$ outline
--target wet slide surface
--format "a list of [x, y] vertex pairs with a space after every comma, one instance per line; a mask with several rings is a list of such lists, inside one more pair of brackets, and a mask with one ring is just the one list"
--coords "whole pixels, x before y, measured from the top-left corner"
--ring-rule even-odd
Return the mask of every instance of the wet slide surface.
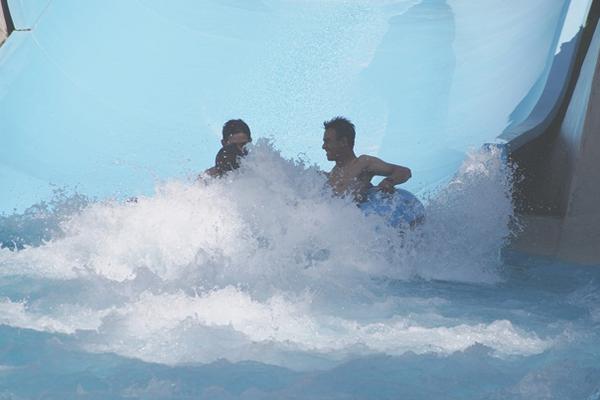
[[[174, 5], [152, 0], [95, 2], [9, 1], [17, 29], [0, 53], [1, 73], [0, 113], [3, 123], [0, 174], [3, 190], [0, 211], [11, 212], [50, 198], [53, 189], [66, 187], [84, 194], [101, 197], [150, 193], [157, 179], [180, 177], [202, 170], [213, 162], [222, 124], [226, 119], [240, 117], [248, 121], [256, 137], [271, 137], [286, 157], [297, 157], [330, 169], [321, 149], [322, 121], [337, 115], [347, 115], [357, 125], [357, 152], [377, 155], [412, 168], [415, 176], [405, 187], [416, 192], [427, 190], [448, 179], [458, 168], [467, 150], [495, 139], [510, 122], [511, 113], [545, 71], [554, 51], [568, 2], [535, 0], [518, 6], [500, 0], [472, 6], [439, 0], [415, 1], [290, 2], [286, 1], [209, 1], [202, 4], [183, 0]], [[491, 23], [485, 16], [493, 9], [496, 17]]]
[[[0, 224], [0, 398], [19, 399], [45, 398], [260, 399], [298, 398], [323, 399], [596, 399], [600, 396], [599, 271], [514, 255], [499, 257], [513, 231], [512, 176], [497, 149], [477, 150], [535, 104], [532, 88], [554, 57], [568, 3], [563, 1], [506, 2], [412, 1], [331, 2], [295, 1], [178, 1], [82, 2], [74, 1], [12, 1], [14, 23], [31, 31], [16, 31], [0, 49], [1, 179], [3, 212]], [[365, 215], [346, 199], [330, 197], [319, 169], [329, 168], [320, 149], [322, 121], [342, 113], [358, 124], [357, 150], [411, 166], [415, 177], [407, 187], [426, 199], [427, 222], [411, 232], [392, 229], [379, 215]], [[218, 147], [220, 127], [231, 116], [248, 120], [256, 140], [241, 169], [221, 180], [194, 184], [189, 178], [210, 164]], [[121, 200], [135, 194], [137, 203]]]

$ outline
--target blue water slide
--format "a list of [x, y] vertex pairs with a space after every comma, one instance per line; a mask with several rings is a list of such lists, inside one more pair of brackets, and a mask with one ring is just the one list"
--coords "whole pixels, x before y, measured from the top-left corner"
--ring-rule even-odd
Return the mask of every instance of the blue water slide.
[[377, 155], [389, 161], [411, 167], [414, 177], [403, 187], [421, 194], [442, 184], [455, 173], [467, 152], [495, 139], [509, 125], [514, 126], [537, 102], [552, 72], [551, 67], [559, 43], [568, 43], [576, 31], [564, 31], [577, 2], [552, 0], [470, 2], [435, 0], [392, 2], [310, 2], [219, 0], [166, 2], [155, 0], [117, 1], [8, 0], [15, 30], [0, 48], [0, 188], [0, 213], [11, 213], [50, 198], [54, 189], [63, 188], [99, 198], [149, 193], [157, 180], [190, 176], [210, 165], [218, 148], [221, 125], [229, 118], [243, 118], [250, 124], [255, 138], [271, 137], [284, 156], [301, 158], [329, 170], [321, 149], [322, 121], [337, 115], [348, 116], [357, 126], [357, 152]]
[[[510, 151], [516, 151], [523, 146], [538, 138], [547, 131], [551, 123], [557, 116], [568, 94], [569, 86], [577, 79], [582, 60], [577, 61], [577, 55], [581, 45], [583, 33], [587, 23], [589, 32], [593, 33], [595, 26], [595, 21], [589, 16], [593, 0], [583, 0], [566, 3], [566, 11], [561, 29], [557, 30], [554, 52], [550, 54], [546, 67], [527, 95], [517, 106], [511, 116], [511, 123], [498, 138], [499, 142], [508, 144]], [[582, 52], [584, 55], [589, 45], [588, 42]]]
[[598, 190], [600, 147], [597, 133], [600, 129], [600, 99], [597, 93], [600, 86], [600, 29], [598, 22], [600, 15], [600, 1], [572, 1], [569, 6], [555, 51], [547, 70], [531, 90], [541, 93], [532, 97], [537, 100], [524, 102], [516, 108], [514, 121], [497, 140], [515, 166], [518, 178], [515, 183], [515, 197], [518, 215], [522, 228], [512, 247], [519, 251], [552, 257], [583, 264], [600, 265], [600, 250], [597, 245], [600, 234], [600, 190]]

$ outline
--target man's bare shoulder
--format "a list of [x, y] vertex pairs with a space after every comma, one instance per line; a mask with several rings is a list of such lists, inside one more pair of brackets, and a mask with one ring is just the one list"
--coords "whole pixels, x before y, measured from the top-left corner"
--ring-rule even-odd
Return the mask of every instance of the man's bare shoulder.
[[374, 164], [382, 162], [382, 160], [376, 157], [368, 155], [360, 155], [357, 159], [357, 161], [360, 165], [364, 167], [368, 167]]
[[367, 160], [380, 160], [380, 159], [374, 156], [369, 155], [365, 154], [361, 154], [363, 155], [358, 156], [358, 159]]

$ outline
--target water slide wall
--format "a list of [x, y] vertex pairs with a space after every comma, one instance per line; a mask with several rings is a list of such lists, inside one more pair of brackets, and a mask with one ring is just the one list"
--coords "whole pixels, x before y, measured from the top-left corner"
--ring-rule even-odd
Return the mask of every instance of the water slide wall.
[[[133, 2], [3, 1], [5, 32], [15, 29], [0, 50], [0, 114], [3, 122], [0, 155], [0, 213], [18, 212], [51, 196], [53, 188], [69, 187], [98, 198], [147, 192], [156, 180], [194, 172], [210, 164], [218, 145], [220, 125], [228, 118], [243, 117], [249, 121], [257, 137], [272, 135], [285, 156], [300, 156], [325, 168], [320, 148], [320, 121], [338, 114], [351, 115], [359, 130], [358, 149], [413, 167], [414, 176], [407, 188], [421, 194], [449, 178], [459, 166], [468, 150], [496, 138], [520, 167], [516, 195], [524, 228], [512, 248], [587, 263], [598, 263], [596, 220], [598, 197], [593, 184], [594, 132], [598, 127], [594, 112], [598, 39], [592, 39], [599, 3], [586, 0], [534, 0], [524, 4], [490, 1], [484, 4], [437, 0], [370, 3], [361, 2], [345, 7], [307, 2], [239, 1], [183, 2], [176, 7], [151, 0]], [[576, 29], [588, 16], [586, 25], [578, 34]], [[485, 20], [493, 8], [495, 21]]]
[[14, 28], [10, 14], [8, 8], [7, 2], [4, 0], [0, 2], [0, 45], [3, 43]]
[[600, 265], [600, 189], [598, 185], [600, 174], [598, 163], [600, 155], [600, 29], [598, 22], [600, 11], [600, 2], [594, 1], [591, 5], [585, 25], [571, 42], [565, 44], [556, 55], [542, 96], [529, 116], [521, 123], [510, 127], [500, 136], [517, 168], [517, 178], [515, 184], [515, 197], [522, 231], [513, 243], [513, 248], [528, 253], [559, 258], [571, 262], [594, 265]]

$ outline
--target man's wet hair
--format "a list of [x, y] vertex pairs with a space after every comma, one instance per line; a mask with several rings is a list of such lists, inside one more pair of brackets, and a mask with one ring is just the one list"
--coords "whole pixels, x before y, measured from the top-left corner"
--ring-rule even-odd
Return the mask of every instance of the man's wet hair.
[[245, 156], [246, 152], [239, 147], [238, 145], [234, 144], [229, 144], [224, 146], [217, 154], [215, 160], [215, 167], [219, 175], [222, 175], [228, 172], [239, 168], [239, 158]]
[[347, 142], [352, 149], [354, 147], [355, 139], [355, 125], [346, 118], [339, 116], [323, 123], [325, 130], [331, 129], [335, 130], [336, 134], [336, 139], [346, 138]]
[[222, 132], [222, 137], [224, 141], [227, 141], [231, 135], [238, 133], [246, 133], [248, 137], [251, 141], [251, 132], [249, 126], [241, 119], [233, 119], [228, 121], [223, 125]]

